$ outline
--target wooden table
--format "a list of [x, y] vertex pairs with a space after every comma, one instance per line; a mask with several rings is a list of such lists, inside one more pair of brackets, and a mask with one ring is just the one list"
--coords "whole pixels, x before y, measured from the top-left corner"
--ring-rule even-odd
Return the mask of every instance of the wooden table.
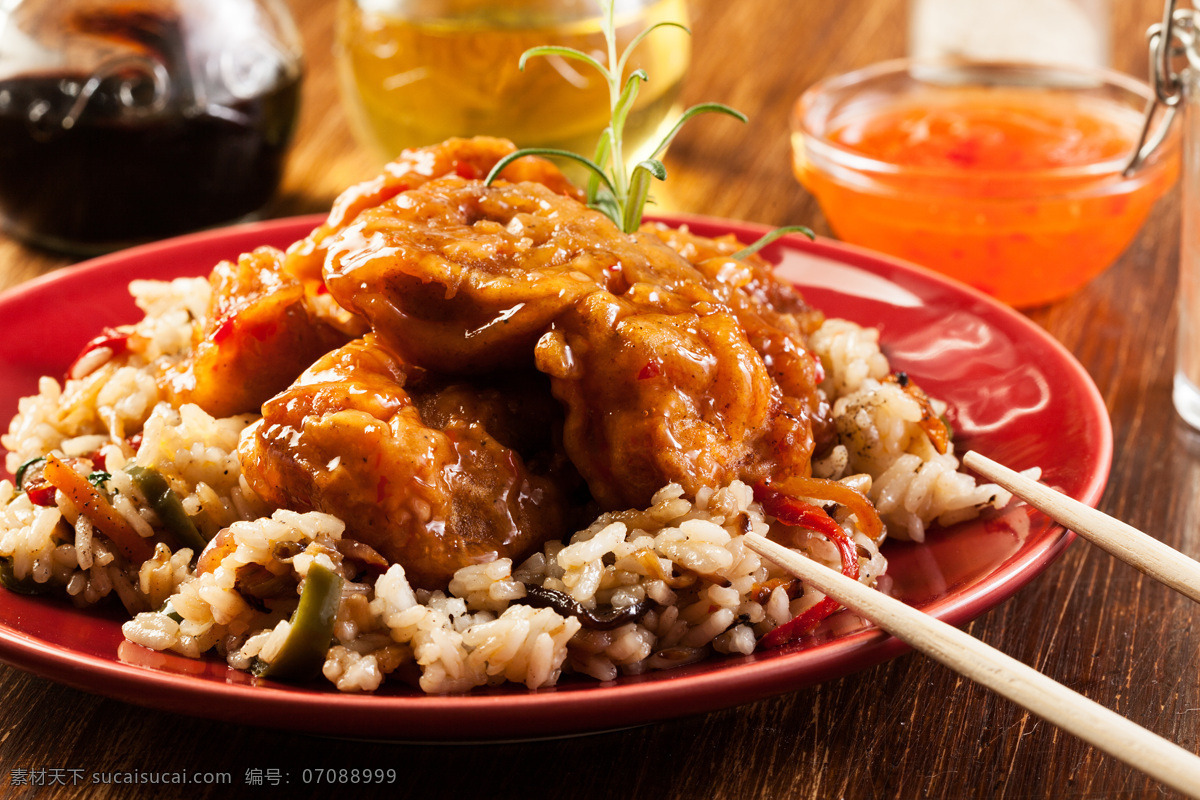
[[[406, 777], [388, 793], [414, 798], [473, 797], [669, 798], [1120, 797], [1161, 796], [1155, 782], [919, 655], [908, 655], [856, 674], [752, 705], [624, 731], [556, 741], [503, 745], [420, 746], [346, 742], [189, 718], [122, 704], [0, 666], [0, 785], [8, 785], [14, 770], [62, 768], [83, 772], [229, 770], [234, 788], [248, 789], [248, 771], [320, 766], [397, 767]], [[673, 209], [773, 224], [808, 223], [827, 233], [817, 204], [790, 176], [787, 119], [793, 99], [815, 79], [904, 53], [907, 5], [900, 0], [693, 0], [696, 61], [687, 81], [685, 102], [721, 100], [750, 114], [750, 125], [702, 121], [685, 130], [667, 157]], [[1101, 508], [1193, 555], [1200, 555], [1200, 438], [1177, 421], [1170, 399], [1180, 207], [1177, 192], [1163, 200], [1139, 237], [1117, 264], [1076, 296], [1029, 315], [1077, 355], [1099, 386], [1112, 417], [1116, 457]], [[1190, 750], [1200, 750], [1200, 608], [1078, 540], [1059, 561], [1009, 601], [966, 626], [970, 633]], [[334, 2], [289, 0], [303, 29], [309, 65], [302, 120], [280, 197], [272, 213], [281, 216], [326, 210], [340, 189], [373, 173], [375, 161], [354, 143], [339, 105], [330, 55]], [[1115, 67], [1145, 77], [1144, 30], [1162, 15], [1157, 0], [1113, 3]], [[8, 287], [68, 263], [0, 237], [0, 287]], [[10, 786], [12, 796], [169, 797], [154, 787], [103, 786], [69, 782], [53, 789]], [[328, 789], [291, 781], [292, 796], [322, 796]], [[191, 786], [188, 795], [226, 797], [229, 788]]]

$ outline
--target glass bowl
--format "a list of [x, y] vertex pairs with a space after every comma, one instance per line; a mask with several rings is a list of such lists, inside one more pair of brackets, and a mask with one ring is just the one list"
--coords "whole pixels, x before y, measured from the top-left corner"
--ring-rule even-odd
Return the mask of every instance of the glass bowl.
[[[1063, 298], [1105, 270], [1132, 241], [1157, 199], [1171, 187], [1179, 172], [1179, 135], [1171, 128], [1146, 162], [1129, 174], [1124, 173], [1137, 142], [1152, 88], [1132, 78], [1110, 70], [1001, 63], [939, 64], [903, 60], [884, 63], [816, 83], [796, 103], [792, 121], [793, 167], [798, 180], [816, 197], [834, 234], [844, 241], [900, 257], [951, 276], [1016, 307], [1033, 307]], [[1151, 138], [1170, 120], [1158, 112], [1151, 122]]]

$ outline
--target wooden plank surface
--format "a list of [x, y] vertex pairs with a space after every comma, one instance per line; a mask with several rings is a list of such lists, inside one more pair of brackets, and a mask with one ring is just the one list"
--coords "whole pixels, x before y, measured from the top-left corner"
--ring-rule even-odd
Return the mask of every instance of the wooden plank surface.
[[[274, 769], [290, 776], [289, 796], [326, 796], [330, 787], [301, 784], [300, 767], [397, 768], [405, 777], [387, 794], [412, 798], [534, 797], [666, 800], [693, 798], [1124, 798], [1168, 796], [1151, 780], [921, 656], [910, 655], [822, 685], [734, 709], [618, 732], [554, 741], [455, 747], [340, 741], [207, 721], [124, 705], [0, 666], [0, 783], [11, 796], [164, 797], [161, 787], [102, 785], [71, 780], [79, 774], [131, 771], [229, 771], [235, 789], [254, 797], [256, 772], [268, 785]], [[685, 102], [723, 101], [748, 113], [750, 124], [705, 119], [685, 129], [666, 160], [671, 177], [663, 208], [774, 224], [807, 223], [828, 234], [816, 203], [790, 176], [787, 121], [793, 101], [814, 79], [904, 54], [907, 4], [893, 0], [693, 0], [696, 57], [685, 87]], [[1200, 438], [1179, 423], [1169, 404], [1180, 208], [1176, 191], [1162, 201], [1136, 241], [1114, 267], [1077, 295], [1030, 315], [1077, 355], [1099, 386], [1113, 420], [1116, 457], [1101, 508], [1192, 556], [1200, 554]], [[1193, 752], [1200, 750], [1200, 608], [1080, 540], [1028, 588], [966, 627], [967, 632]], [[302, 120], [274, 216], [323, 211], [344, 186], [370, 175], [377, 164], [353, 141], [339, 104], [331, 56], [334, 3], [327, 0], [289, 0], [303, 31], [308, 60]], [[1145, 77], [1144, 30], [1162, 14], [1153, 0], [1113, 3], [1114, 66]], [[10, 286], [68, 263], [0, 236], [0, 287]], [[13, 785], [19, 770], [57, 770], [63, 786]], [[195, 785], [187, 796], [228, 797], [229, 788]]]

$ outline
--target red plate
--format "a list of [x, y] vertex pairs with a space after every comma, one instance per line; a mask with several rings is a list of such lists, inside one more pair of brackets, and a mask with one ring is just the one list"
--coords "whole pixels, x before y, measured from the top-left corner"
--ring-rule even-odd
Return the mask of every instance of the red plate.
[[[398, 685], [367, 696], [344, 695], [324, 686], [294, 687], [256, 680], [215, 660], [194, 661], [124, 643], [116, 613], [78, 610], [66, 603], [0, 591], [0, 660], [72, 686], [138, 704], [217, 719], [342, 736], [413, 740], [507, 740], [565, 735], [635, 725], [749, 702], [859, 670], [902, 653], [907, 647], [847, 612], [830, 619], [815, 638], [793, 647], [744, 657], [720, 657], [689, 667], [606, 683], [571, 678], [550, 689], [533, 691], [511, 686], [458, 696], [424, 696]], [[1017, 470], [1040, 465], [1047, 483], [1090, 505], [1098, 502], [1111, 465], [1112, 433], [1103, 401], [1087, 374], [1064, 348], [1028, 319], [982, 295], [922, 269], [837, 243], [788, 236], [764, 250], [825, 314], [876, 326], [894, 369], [907, 370], [929, 394], [947, 401], [959, 453], [973, 448]], [[83, 345], [106, 325], [135, 321], [139, 315], [125, 288], [131, 279], [203, 275], [218, 261], [263, 244], [285, 246], [306, 234], [321, 218], [309, 217], [257, 223], [201, 233], [114, 254], [26, 283], [0, 297], [0, 417], [7, 421], [42, 374], [61, 375]], [[1037, 512], [1022, 508], [932, 534], [922, 545], [889, 542], [884, 549], [891, 566], [880, 588], [946, 622], [960, 625], [1010, 597], [1063, 551], [1073, 536]], [[699, 218], [667, 217], [707, 236], [730, 232], [750, 243], [766, 229], [742, 223]]]

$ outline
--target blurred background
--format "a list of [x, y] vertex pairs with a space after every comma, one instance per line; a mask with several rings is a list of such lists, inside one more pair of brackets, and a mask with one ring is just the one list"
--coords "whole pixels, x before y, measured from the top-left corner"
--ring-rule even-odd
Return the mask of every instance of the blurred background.
[[[747, 137], [739, 124], [707, 119], [684, 128], [666, 158], [666, 164], [687, 164], [687, 169], [674, 171], [665, 189], [656, 191], [661, 209], [703, 212], [705, 197], [723, 194], [722, 206], [732, 206], [734, 217], [773, 224], [800, 221], [813, 224], [820, 233], [829, 233], [813, 198], [799, 186], [785, 193], [755, 191], [755, 180], [790, 181], [789, 115], [792, 103], [808, 86], [823, 78], [910, 53], [910, 15], [938, 10], [948, 2], [965, 7], [963, 0], [737, 0], [687, 0], [694, 52], [738, 53], [737, 57], [693, 60], [683, 80], [678, 101], [685, 106], [710, 100], [723, 102], [746, 113], [753, 128], [775, 132], [775, 136], [754, 136], [757, 148], [745, 148]], [[327, 67], [306, 73], [297, 137], [328, 158], [289, 160], [275, 212], [280, 215], [325, 210], [340, 188], [362, 179], [378, 167], [380, 157], [363, 144], [347, 151], [344, 145], [352, 130], [351, 117], [340, 95], [338, 74]], [[1146, 29], [1161, 19], [1163, 5], [1155, 0], [1126, 0], [1109, 3], [1093, 0], [1084, 5], [1109, 17], [1109, 38], [1144, 42]], [[335, 47], [336, 3], [310, 0], [285, 0], [299, 22], [306, 53], [312, 55]], [[1113, 68], [1145, 80], [1148, 60], [1142, 47], [1099, 48]], [[803, 17], [804, 25], [779, 26], [789, 35], [771, 37], [769, 19]], [[733, 173], [749, 178], [734, 185], [721, 185], [718, 176]], [[1001, 9], [1022, 0], [980, 4]], [[723, 164], [720, 170], [703, 168], [706, 162]]]

